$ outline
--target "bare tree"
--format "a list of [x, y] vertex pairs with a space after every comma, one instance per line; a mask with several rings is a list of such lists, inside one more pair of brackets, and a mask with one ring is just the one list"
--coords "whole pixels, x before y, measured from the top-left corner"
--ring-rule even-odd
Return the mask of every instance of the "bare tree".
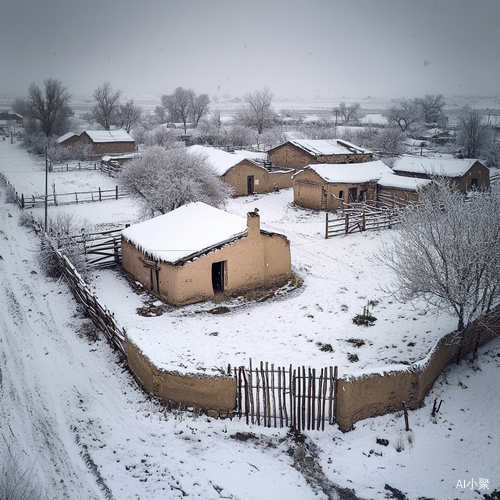
[[256, 130], [259, 135], [264, 129], [272, 127], [276, 123], [277, 115], [272, 107], [272, 102], [275, 96], [266, 85], [262, 90], [256, 91], [252, 93], [247, 92], [243, 98], [247, 105], [239, 109], [235, 119], [237, 123]]
[[91, 111], [87, 111], [80, 113], [80, 118], [86, 122], [89, 126], [92, 126], [95, 122], [95, 117], [93, 112]]
[[29, 115], [29, 108], [27, 100], [19, 97], [15, 98], [12, 104], [12, 110], [20, 115], [24, 117]]
[[151, 130], [144, 133], [143, 139], [142, 141], [145, 146], [149, 147], [156, 146], [160, 146], [166, 148], [170, 148], [179, 145], [178, 136], [173, 130], [169, 128], [164, 124], [162, 124]]
[[208, 94], [201, 94], [193, 97], [191, 103], [191, 111], [194, 127], [196, 128], [201, 118], [208, 113], [209, 109], [210, 100]]
[[395, 156], [402, 153], [405, 150], [403, 142], [405, 139], [405, 134], [397, 127], [388, 127], [379, 130], [377, 134], [373, 138], [371, 147], [382, 152], [391, 154]]
[[166, 213], [190, 202], [200, 201], [216, 207], [223, 206], [232, 193], [232, 188], [222, 181], [208, 160], [206, 156], [191, 152], [183, 146], [168, 149], [158, 146], [153, 146], [145, 151], [141, 156], [134, 159], [124, 166], [119, 178], [121, 184], [140, 204], [142, 208], [142, 215], [147, 218], [160, 214]]
[[167, 111], [164, 106], [156, 106], [154, 112], [154, 116], [155, 116], [157, 120], [157, 124], [161, 124], [169, 122], [168, 121], [168, 115]]
[[161, 98], [162, 105], [167, 109], [173, 121], [177, 121], [178, 120], [182, 122], [185, 135], [187, 132], [187, 124], [192, 113], [192, 103], [196, 93], [191, 89], [185, 89], [181, 87], [177, 87], [172, 95], [163, 95]]
[[348, 125], [349, 123], [358, 119], [359, 114], [361, 110], [361, 107], [359, 102], [352, 103], [351, 105], [347, 105], [346, 102], [342, 101], [337, 109], [339, 115], [344, 125]]
[[114, 123], [116, 113], [119, 107], [119, 102], [122, 92], [121, 90], [114, 90], [109, 82], [105, 82], [102, 86], [99, 86], [94, 92], [93, 96], [97, 103], [93, 110], [95, 121], [102, 126], [105, 130], [109, 130]]
[[420, 116], [424, 123], [430, 124], [433, 123], [443, 122], [444, 112], [443, 114], [443, 109], [445, 105], [444, 96], [441, 94], [434, 95], [428, 94], [423, 98], [419, 98], [415, 99], [415, 102], [419, 111]]
[[417, 105], [414, 100], [406, 99], [400, 99], [393, 102], [383, 114], [387, 120], [390, 126], [397, 126], [404, 132], [410, 129], [419, 119], [419, 113]]
[[141, 118], [142, 108], [138, 106], [135, 106], [133, 100], [129, 100], [124, 104], [120, 104], [117, 109], [116, 118], [116, 123], [121, 127], [125, 129], [128, 134], [131, 130], [140, 119]]
[[61, 132], [61, 126], [63, 121], [70, 116], [71, 111], [67, 105], [71, 96], [67, 91], [67, 88], [60, 81], [56, 79], [49, 78], [44, 81], [44, 91], [35, 83], [30, 84], [28, 94], [28, 106], [30, 117], [38, 121], [44, 134], [48, 137]]
[[[392, 244], [384, 247], [380, 257], [395, 273], [395, 278], [390, 288], [401, 301], [423, 300], [430, 309], [436, 313], [449, 312], [458, 318], [458, 331], [462, 332], [476, 319], [486, 318], [491, 309], [500, 302], [500, 193], [497, 185], [492, 191], [476, 191], [468, 199], [449, 183], [437, 179], [419, 195], [419, 203], [408, 207], [403, 214], [399, 230], [393, 238]], [[462, 333], [462, 348], [464, 338]]]
[[478, 110], [466, 107], [458, 117], [457, 126], [457, 145], [461, 147], [463, 156], [467, 158], [475, 158], [479, 156], [484, 149], [488, 146], [489, 140], [489, 132], [487, 127], [483, 122], [483, 117]]

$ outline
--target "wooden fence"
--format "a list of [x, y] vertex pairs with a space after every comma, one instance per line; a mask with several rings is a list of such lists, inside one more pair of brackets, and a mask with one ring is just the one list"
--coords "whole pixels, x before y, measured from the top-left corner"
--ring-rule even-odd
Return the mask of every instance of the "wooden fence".
[[95, 294], [92, 293], [88, 286], [75, 268], [64, 254], [63, 255], [50, 238], [39, 225], [34, 224], [35, 230], [42, 236], [42, 245], [50, 245], [58, 259], [63, 269], [63, 274], [66, 279], [75, 298], [83, 307], [85, 311], [96, 327], [103, 332], [109, 342], [126, 356], [125, 330], [121, 329], [115, 319], [113, 314], [103, 305], [99, 301]]
[[326, 213], [325, 239], [340, 235], [346, 235], [354, 232], [372, 230], [389, 229], [400, 223], [400, 208], [396, 207], [384, 208], [386, 207], [373, 207], [367, 206], [361, 210], [357, 208], [349, 209], [345, 209], [333, 218], [331, 218], [331, 214]]
[[91, 233], [83, 233], [72, 236], [68, 236], [68, 240], [77, 245], [82, 245], [87, 265], [96, 268], [107, 268], [114, 267], [121, 264], [121, 231], [130, 225], [125, 226], [103, 231]]
[[77, 162], [79, 163], [72, 162], [68, 162], [59, 164], [55, 164], [51, 162], [49, 165], [49, 172], [61, 172], [78, 171], [82, 171], [97, 170], [99, 167], [97, 162]]
[[[107, 200], [118, 200], [119, 198], [128, 197], [128, 193], [124, 191], [119, 191], [118, 185], [113, 189], [104, 190], [99, 187], [97, 191], [89, 191], [57, 194], [55, 193], [47, 195], [47, 206], [53, 206], [94, 202], [99, 202]], [[19, 196], [16, 192], [16, 202], [21, 209], [31, 209], [45, 207], [45, 195], [37, 196], [29, 196], [25, 197], [23, 193]]]
[[252, 368], [251, 358], [249, 369], [243, 366], [233, 369], [237, 385], [235, 415], [249, 423], [271, 427], [289, 427], [301, 430], [324, 430], [325, 423], [334, 424], [336, 412], [336, 390], [338, 383], [338, 367], [326, 367], [319, 370], [304, 367], [294, 368], [290, 365], [288, 369], [284, 367], [279, 367], [275, 369], [273, 364], [260, 362], [260, 367]]

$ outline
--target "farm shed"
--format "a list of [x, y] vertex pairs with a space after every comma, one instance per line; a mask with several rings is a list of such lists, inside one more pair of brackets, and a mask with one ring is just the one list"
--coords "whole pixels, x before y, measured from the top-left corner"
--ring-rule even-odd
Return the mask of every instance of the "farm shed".
[[377, 198], [377, 181], [385, 174], [389, 174], [393, 171], [381, 161], [379, 160], [363, 163], [310, 165], [295, 174], [293, 181], [294, 195], [294, 200], [297, 205], [318, 210], [337, 210], [344, 202], [349, 203], [365, 201], [375, 202]]
[[80, 142], [91, 144], [93, 149], [94, 154], [98, 155], [127, 153], [135, 152], [135, 140], [124, 130], [102, 131], [92, 131], [88, 130], [81, 133], [79, 137]]
[[409, 202], [418, 201], [419, 195], [419, 191], [432, 182], [428, 179], [424, 179], [414, 178], [397, 175], [393, 173], [387, 173], [382, 175], [377, 184], [377, 200], [380, 204], [405, 205]]
[[189, 148], [190, 151], [201, 153], [206, 155], [221, 179], [228, 184], [234, 189], [234, 196], [240, 196], [249, 195], [255, 193], [265, 193], [274, 191], [278, 189], [291, 188], [293, 170], [280, 168], [270, 168], [269, 164], [265, 160], [267, 156], [265, 153], [256, 153], [248, 151], [240, 151], [237, 153], [231, 153], [218, 149], [196, 145]]
[[349, 142], [337, 139], [330, 140], [291, 140], [268, 150], [268, 157], [273, 165], [300, 170], [311, 164], [316, 164], [323, 163], [327, 164], [342, 163], [361, 163], [373, 160], [373, 153], [366, 149], [361, 148]]
[[132, 226], [122, 231], [122, 266], [150, 291], [168, 303], [178, 306], [211, 299], [218, 293], [233, 295], [256, 288], [285, 283], [291, 276], [290, 244], [286, 236], [260, 229], [260, 218], [256, 211], [248, 214], [246, 219], [199, 202], [188, 204], [166, 214]]
[[12, 111], [0, 111], [0, 120], [10, 121], [14, 121], [22, 124], [23, 122], [23, 116], [19, 114]]
[[434, 158], [404, 155], [396, 161], [393, 167], [394, 172], [398, 175], [423, 179], [430, 179], [434, 176], [441, 176], [452, 180], [459, 190], [464, 193], [475, 188], [488, 188], [490, 184], [489, 173], [489, 169], [476, 159]]
[[72, 132], [68, 132], [62, 136], [57, 139], [57, 142], [59, 146], [71, 146], [76, 143], [80, 142], [80, 139], [78, 135]]

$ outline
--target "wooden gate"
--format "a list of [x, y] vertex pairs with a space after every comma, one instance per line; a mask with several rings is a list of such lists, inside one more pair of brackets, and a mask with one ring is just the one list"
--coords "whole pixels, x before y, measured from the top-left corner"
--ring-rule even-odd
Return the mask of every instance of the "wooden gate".
[[336, 412], [336, 391], [338, 382], [338, 372], [337, 367], [326, 367], [319, 370], [303, 367], [293, 368], [291, 364], [288, 369], [284, 367], [274, 368], [274, 364], [260, 362], [260, 367], [252, 368], [251, 359], [249, 368], [244, 367], [234, 368], [234, 372], [237, 383], [237, 391], [235, 415], [246, 419], [247, 424], [251, 423], [271, 427], [288, 427], [301, 430], [324, 430], [325, 423], [334, 424]]

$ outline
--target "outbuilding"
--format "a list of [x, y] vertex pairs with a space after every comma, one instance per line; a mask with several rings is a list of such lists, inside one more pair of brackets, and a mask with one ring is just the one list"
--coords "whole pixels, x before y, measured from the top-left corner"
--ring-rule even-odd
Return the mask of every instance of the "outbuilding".
[[122, 261], [124, 269], [154, 294], [170, 304], [177, 306], [213, 299], [216, 294], [236, 295], [255, 288], [285, 284], [291, 277], [290, 243], [284, 235], [261, 229], [258, 211], [247, 213], [247, 219], [199, 202], [187, 204], [169, 213], [132, 226], [122, 231]]
[[241, 196], [250, 195], [256, 193], [266, 193], [286, 188], [292, 188], [292, 176], [295, 171], [291, 169], [281, 168], [272, 168], [271, 164], [267, 161], [267, 154], [263, 153], [247, 151], [239, 151], [232, 153], [223, 150], [204, 146], [196, 145], [190, 147], [188, 150], [206, 155], [212, 165], [222, 180], [228, 184], [233, 188], [235, 196]]
[[472, 189], [479, 189], [488, 188], [490, 184], [489, 170], [480, 160], [474, 159], [436, 158], [404, 155], [395, 161], [393, 168], [394, 172], [398, 175], [423, 179], [431, 179], [434, 177], [443, 177], [451, 180], [463, 194]]
[[81, 142], [91, 144], [95, 155], [117, 154], [130, 153], [135, 151], [135, 141], [125, 130], [121, 129], [120, 130], [106, 131], [98, 131], [88, 130], [81, 133], [79, 139]]
[[308, 208], [331, 211], [336, 210], [346, 203], [351, 203], [369, 201], [375, 203], [377, 199], [377, 182], [383, 175], [392, 173], [392, 169], [379, 160], [378, 160], [364, 163], [344, 164], [312, 164], [295, 174], [293, 186], [294, 192], [294, 200], [297, 205]]
[[373, 160], [373, 153], [367, 149], [361, 148], [347, 141], [336, 139], [329, 140], [291, 140], [268, 150], [268, 158], [271, 163], [276, 166], [300, 170], [311, 164], [358, 163], [368, 162]]
[[428, 179], [414, 178], [397, 175], [393, 173], [385, 173], [377, 183], [377, 200], [379, 205], [383, 205], [404, 206], [409, 203], [418, 201], [420, 191], [432, 182]]

